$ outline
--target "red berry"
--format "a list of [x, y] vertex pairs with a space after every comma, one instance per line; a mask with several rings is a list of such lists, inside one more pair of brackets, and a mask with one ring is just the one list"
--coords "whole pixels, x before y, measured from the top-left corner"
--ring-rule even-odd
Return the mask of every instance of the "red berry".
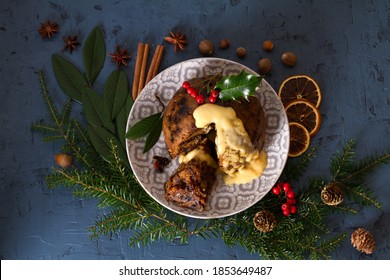
[[209, 98], [208, 98], [211, 104], [212, 103], [216, 103], [217, 99], [217, 98], [213, 96], [209, 96]]
[[190, 83], [188, 81], [184, 81], [182, 85], [182, 87], [187, 89], [190, 88]]
[[195, 88], [189, 87], [188, 89], [187, 87], [187, 92], [191, 97], [196, 98], [198, 96], [198, 92]]
[[205, 101], [205, 100], [204, 96], [200, 94], [200, 96], [199, 94], [196, 98], [196, 102], [199, 104], [203, 104]]
[[294, 205], [293, 204], [290, 208], [290, 212], [293, 214], [295, 214], [297, 211], [297, 207]]
[[283, 188], [284, 192], [288, 193], [287, 192], [291, 189], [291, 187], [289, 183], [283, 183]]
[[283, 203], [281, 206], [282, 211], [290, 210], [290, 205], [287, 203]]
[[212, 89], [211, 96], [217, 98], [219, 95], [219, 91], [215, 89], [213, 91]]
[[295, 197], [295, 195], [294, 191], [290, 190], [289, 191], [288, 190], [286, 194], [287, 198], [291, 198], [290, 199]]
[[272, 188], [272, 192], [276, 195], [279, 195], [281, 191], [281, 189], [277, 187], [273, 187], [275, 188]]
[[191, 96], [191, 97], [195, 98], [199, 95], [198, 94], [197, 92], [194, 92], [190, 94]]
[[283, 213], [284, 216], [289, 216], [291, 212], [289, 208], [288, 210], [284, 210]]
[[288, 197], [287, 202], [289, 205], [293, 205], [296, 204], [296, 199], [294, 198], [289, 198]]

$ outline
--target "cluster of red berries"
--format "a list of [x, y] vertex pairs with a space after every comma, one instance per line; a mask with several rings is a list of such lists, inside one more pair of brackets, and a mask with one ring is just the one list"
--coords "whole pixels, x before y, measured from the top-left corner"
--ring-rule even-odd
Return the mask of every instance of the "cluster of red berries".
[[[205, 100], [205, 96], [199, 93], [196, 89], [192, 87], [188, 81], [184, 81], [182, 85], [182, 87], [186, 89], [188, 94], [192, 97], [196, 99], [196, 101], [199, 105], [204, 104]], [[217, 89], [213, 89], [215, 90], [212, 90], [208, 98], [209, 102], [212, 103], [216, 103], [216, 102], [218, 99], [219, 95], [219, 91]]]
[[285, 182], [279, 182], [273, 189], [272, 187], [272, 192], [276, 195], [281, 195], [283, 191], [286, 199], [286, 201], [281, 205], [281, 209], [282, 211], [284, 216], [288, 216], [291, 214], [295, 214], [297, 211], [295, 194], [291, 187], [289, 183]]

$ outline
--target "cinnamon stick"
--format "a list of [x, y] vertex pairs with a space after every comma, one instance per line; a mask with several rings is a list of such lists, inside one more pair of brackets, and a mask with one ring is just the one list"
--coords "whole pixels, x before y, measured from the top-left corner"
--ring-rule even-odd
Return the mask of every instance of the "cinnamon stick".
[[149, 44], [145, 44], [142, 58], [142, 62], [140, 74], [138, 86], [137, 94], [137, 98], [138, 96], [144, 87], [145, 84], [146, 68], [149, 52]]
[[158, 70], [161, 63], [162, 57], [163, 57], [164, 47], [163, 45], [158, 45], [160, 46], [158, 55], [157, 60], [157, 62], [153, 71], [153, 77], [154, 77], [158, 74]]
[[164, 46], [162, 45], [157, 45], [156, 49], [154, 53], [150, 67], [148, 73], [146, 80], [146, 84], [147, 83], [158, 73], [158, 69], [162, 59], [162, 57]]
[[138, 89], [140, 76], [142, 65], [142, 61], [144, 52], [145, 44], [141, 42], [138, 45], [137, 55], [136, 59], [136, 63], [134, 72], [134, 76], [132, 88], [132, 97], [134, 101], [137, 97], [138, 93]]

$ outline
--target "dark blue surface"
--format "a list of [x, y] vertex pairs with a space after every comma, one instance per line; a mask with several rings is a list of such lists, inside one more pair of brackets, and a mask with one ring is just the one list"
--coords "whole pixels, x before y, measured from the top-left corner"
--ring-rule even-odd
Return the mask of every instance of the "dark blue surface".
[[[51, 170], [54, 155], [61, 146], [43, 143], [40, 135], [30, 131], [31, 123], [48, 117], [41, 95], [37, 72], [42, 69], [46, 72], [49, 91], [60, 104], [65, 98], [54, 79], [50, 60], [53, 53], [60, 52], [63, 46], [62, 35], [79, 35], [81, 42], [95, 25], [100, 25], [105, 32], [107, 51], [112, 52], [117, 44], [128, 47], [133, 56], [126, 71], [132, 81], [137, 43], [142, 40], [156, 47], [171, 30], [185, 33], [189, 42], [185, 52], [174, 53], [172, 48], [167, 45], [161, 69], [181, 61], [199, 56], [197, 46], [200, 39], [209, 38], [216, 44], [224, 37], [230, 38], [231, 46], [228, 50], [217, 50], [214, 56], [238, 61], [256, 70], [257, 61], [263, 56], [270, 57], [273, 63], [272, 73], [266, 79], [276, 90], [286, 76], [303, 73], [313, 76], [318, 82], [323, 92], [323, 101], [321, 105], [322, 125], [312, 144], [319, 147], [318, 157], [312, 163], [306, 176], [328, 175], [329, 157], [345, 140], [352, 138], [358, 141], [358, 158], [389, 148], [390, 100], [390, 1], [303, 1], [246, 1], [234, 0], [226, 1], [45, 1], [2, 1], [0, 11], [0, 81], [1, 85], [0, 120], [0, 259], [257, 259], [257, 255], [250, 255], [241, 247], [229, 248], [216, 238], [207, 240], [193, 237], [188, 245], [160, 242], [142, 248], [130, 248], [128, 242], [129, 232], [117, 233], [91, 241], [87, 229], [104, 210], [98, 209], [95, 201], [76, 198], [66, 189], [48, 190], [45, 184], [45, 177]], [[364, 227], [372, 231], [377, 241], [377, 251], [370, 256], [360, 254], [347, 242], [332, 256], [336, 259], [390, 259], [390, 166], [384, 166], [369, 178], [368, 182], [383, 205], [381, 210], [366, 206], [359, 214], [341, 219], [338, 215], [330, 221], [335, 232], [351, 232], [357, 227]], [[37, 32], [40, 23], [48, 19], [59, 22], [62, 31], [51, 40], [42, 40]], [[294, 51], [298, 57], [298, 64], [291, 69], [282, 65], [279, 58], [284, 51]], [[107, 58], [98, 86], [106, 79], [115, 66]], [[268, 39], [274, 41], [276, 47], [270, 54], [261, 49], [262, 41]], [[245, 59], [238, 59], [234, 50], [240, 46], [246, 47], [248, 53]], [[77, 51], [67, 57], [81, 65], [81, 52]], [[76, 105], [75, 114], [81, 111]]]

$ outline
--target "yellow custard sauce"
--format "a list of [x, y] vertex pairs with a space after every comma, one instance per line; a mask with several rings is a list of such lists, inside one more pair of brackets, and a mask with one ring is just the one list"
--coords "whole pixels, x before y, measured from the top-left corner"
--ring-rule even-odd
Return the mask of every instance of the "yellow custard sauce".
[[254, 147], [249, 137], [241, 120], [236, 115], [235, 111], [229, 107], [225, 107], [213, 104], [205, 104], [194, 109], [193, 116], [199, 129], [213, 123], [215, 124], [216, 134], [215, 143], [221, 171], [225, 172], [224, 181], [228, 184], [242, 184], [247, 183], [260, 176], [264, 171], [267, 165], [267, 155], [265, 151], [260, 151]]

